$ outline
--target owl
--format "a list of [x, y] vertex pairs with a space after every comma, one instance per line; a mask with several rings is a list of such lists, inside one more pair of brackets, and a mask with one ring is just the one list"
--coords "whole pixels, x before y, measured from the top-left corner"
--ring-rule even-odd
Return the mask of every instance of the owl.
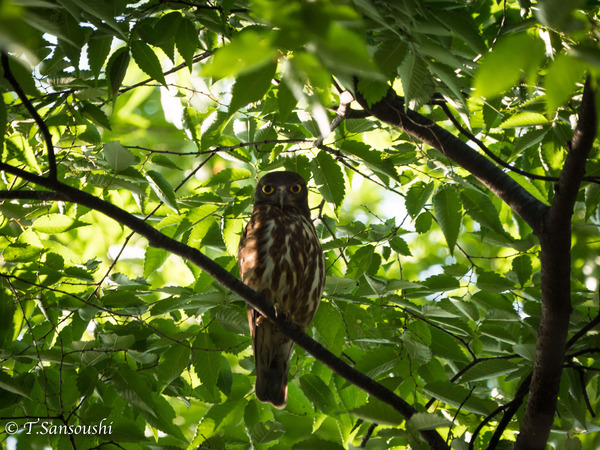
[[[310, 217], [307, 186], [306, 182], [298, 173], [287, 171], [270, 172], [259, 180], [255, 193], [251, 217], [242, 235], [238, 252], [238, 260], [240, 275], [243, 282], [272, 302], [277, 313], [284, 314], [305, 331], [316, 312], [321, 298], [325, 280], [325, 262], [323, 252], [315, 229]], [[291, 354], [294, 344], [278, 327], [250, 306], [247, 307], [248, 321], [252, 337], [256, 372], [255, 392], [258, 400], [282, 409], [287, 403], [287, 383]]]

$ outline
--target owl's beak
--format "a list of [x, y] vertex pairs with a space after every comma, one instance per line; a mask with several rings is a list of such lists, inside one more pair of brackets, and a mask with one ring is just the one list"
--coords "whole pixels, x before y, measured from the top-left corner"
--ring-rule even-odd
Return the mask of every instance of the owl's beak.
[[277, 198], [277, 202], [279, 205], [282, 210], [284, 206], [284, 200], [285, 194], [286, 192], [285, 187], [279, 187], [277, 193], [276, 192]]

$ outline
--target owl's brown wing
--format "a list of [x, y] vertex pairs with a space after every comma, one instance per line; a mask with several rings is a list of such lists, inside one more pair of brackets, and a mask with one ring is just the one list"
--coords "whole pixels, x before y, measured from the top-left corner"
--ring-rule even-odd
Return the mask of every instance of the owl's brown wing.
[[[324, 258], [319, 241], [311, 221], [302, 215], [286, 212], [272, 205], [261, 205], [255, 207], [250, 220], [242, 236], [238, 253], [238, 261], [242, 280], [273, 303], [278, 312], [285, 314], [298, 325], [305, 329], [316, 312], [321, 297], [325, 276]], [[277, 326], [271, 323], [252, 308], [248, 306], [248, 318], [253, 341], [256, 369], [256, 395], [259, 400], [270, 403], [277, 407], [284, 407], [287, 399], [287, 379], [290, 358], [293, 342], [282, 333]]]

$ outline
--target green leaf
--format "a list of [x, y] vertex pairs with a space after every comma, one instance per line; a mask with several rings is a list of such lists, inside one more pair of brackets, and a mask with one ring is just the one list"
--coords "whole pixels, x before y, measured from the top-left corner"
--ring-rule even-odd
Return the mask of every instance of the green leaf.
[[541, 125], [548, 123], [548, 119], [543, 115], [538, 113], [530, 112], [522, 112], [514, 115], [510, 117], [504, 121], [499, 125], [499, 128], [524, 127], [528, 126]]
[[274, 75], [277, 67], [277, 63], [271, 63], [263, 66], [254, 71], [244, 73], [238, 76], [232, 90], [232, 99], [228, 109], [230, 115], [239, 109], [251, 103], [261, 100], [271, 86]]
[[408, 256], [412, 256], [410, 249], [408, 245], [404, 239], [396, 236], [392, 238], [389, 242], [391, 248], [397, 253], [401, 255]]
[[483, 228], [487, 228], [492, 230], [499, 234], [504, 235], [506, 233], [500, 220], [498, 211], [488, 196], [478, 190], [466, 188], [460, 192], [461, 200], [466, 212], [471, 218], [480, 224]]
[[49, 234], [55, 234], [60, 233], [80, 227], [89, 225], [88, 223], [82, 222], [69, 216], [55, 213], [51, 213], [40, 217], [36, 219], [32, 226], [32, 229], [39, 232]]
[[398, 67], [401, 65], [408, 51], [408, 46], [404, 41], [398, 40], [385, 40], [377, 49], [374, 56], [375, 61], [382, 72], [392, 78], [396, 75]]
[[492, 52], [487, 54], [482, 58], [479, 69], [476, 73], [474, 83], [475, 95], [488, 99], [499, 95], [516, 85], [523, 75], [529, 80], [535, 76], [540, 63], [544, 55], [544, 46], [541, 41], [526, 33], [510, 34], [500, 39], [493, 48]]
[[436, 19], [454, 35], [458, 36], [462, 40], [468, 45], [477, 53], [484, 53], [487, 49], [481, 34], [473, 22], [471, 16], [452, 12], [452, 11], [445, 10], [442, 14], [434, 14]]
[[432, 199], [435, 217], [442, 231], [451, 254], [452, 254], [459, 234], [462, 216], [461, 209], [460, 196], [456, 188], [450, 185], [441, 185], [435, 192]]
[[460, 381], [464, 383], [483, 380], [487, 380], [494, 377], [498, 377], [518, 370], [519, 366], [513, 362], [505, 359], [492, 359], [479, 362], [461, 375]]
[[512, 268], [513, 272], [517, 275], [517, 278], [522, 287], [523, 286], [530, 278], [532, 274], [532, 269], [531, 258], [527, 255], [521, 255], [514, 258], [512, 262]]
[[114, 52], [109, 59], [106, 69], [108, 85], [113, 96], [117, 93], [124, 79], [130, 60], [130, 55], [127, 47], [121, 47]]
[[[8, 118], [7, 113], [6, 106], [4, 102], [3, 96], [0, 96], [0, 130], [5, 130], [8, 122]], [[2, 156], [4, 152], [4, 147], [5, 133], [0, 131], [0, 156]]]
[[395, 409], [392, 406], [374, 399], [363, 405], [348, 412], [366, 421], [376, 423], [383, 425], [399, 425], [404, 422], [404, 417]]
[[224, 184], [229, 185], [235, 181], [244, 180], [252, 178], [252, 173], [248, 169], [242, 168], [228, 168], [219, 171], [208, 180], [205, 184], [205, 186], [215, 186], [220, 184]]
[[426, 65], [422, 59], [409, 51], [399, 69], [400, 77], [407, 105], [412, 109], [416, 109], [427, 102], [430, 98], [432, 89], [428, 86], [433, 86], [433, 81], [427, 69]]
[[208, 401], [217, 400], [216, 387], [217, 381], [221, 368], [221, 356], [219, 352], [215, 351], [214, 346], [207, 333], [200, 333], [194, 341], [192, 355], [194, 371], [209, 395]]
[[331, 413], [337, 408], [335, 399], [333, 394], [329, 387], [325, 384], [323, 380], [316, 375], [310, 373], [300, 377], [299, 381], [302, 390], [309, 400], [318, 408], [325, 413]]
[[341, 207], [345, 194], [345, 186], [343, 174], [340, 167], [329, 153], [321, 150], [311, 162], [311, 170], [313, 174], [316, 185], [324, 199], [328, 202], [334, 204], [336, 208]]
[[[178, 52], [183, 58], [190, 71], [192, 71], [193, 59], [195, 52], [200, 44], [197, 30], [191, 20], [183, 18], [178, 25], [177, 31], [175, 35], [175, 42]], [[168, 15], [176, 14], [174, 12]]]
[[191, 358], [191, 349], [186, 346], [190, 344], [184, 340], [168, 348], [166, 352], [162, 355], [157, 368], [157, 379], [160, 386], [167, 386], [174, 380], [179, 377], [184, 370], [189, 366]]
[[481, 290], [492, 292], [504, 292], [513, 288], [514, 284], [506, 278], [495, 272], [486, 271], [479, 268], [478, 272], [477, 285]]
[[166, 82], [160, 62], [154, 51], [146, 43], [141, 40], [136, 40], [130, 43], [131, 53], [136, 63], [140, 68], [144, 72], [153, 79], [159, 82], [166, 87]]
[[81, 103], [83, 113], [90, 118], [97, 124], [105, 128], [110, 130], [111, 126], [108, 118], [104, 111], [97, 106], [91, 103], [87, 102], [83, 102]]
[[87, 56], [90, 69], [95, 76], [98, 77], [110, 53], [113, 37], [99, 30], [95, 30], [92, 34], [88, 42]]
[[127, 366], [122, 366], [112, 374], [111, 383], [122, 398], [132, 405], [147, 413], [152, 416], [156, 417], [155, 407], [149, 386], [143, 378], [137, 373], [132, 370]]
[[250, 440], [256, 445], [266, 444], [277, 440], [285, 434], [286, 430], [284, 426], [280, 422], [270, 421], [260, 422], [254, 425], [249, 432]]
[[236, 35], [229, 45], [221, 48], [215, 53], [212, 62], [202, 68], [202, 75], [220, 78], [235, 76], [239, 74], [255, 71], [261, 67], [273, 61], [277, 56], [277, 52], [272, 46], [268, 34], [254, 30], [245, 30]]
[[409, 420], [407, 424], [407, 428], [415, 430], [433, 430], [437, 428], [448, 427], [452, 424], [449, 420], [436, 414], [424, 413], [415, 413]]
[[172, 186], [168, 182], [159, 172], [152, 170], [148, 170], [146, 178], [150, 184], [151, 187], [161, 201], [176, 212], [178, 212], [178, 208], [176, 196]]
[[455, 407], [481, 415], [486, 416], [497, 407], [496, 402], [489, 400], [482, 400], [473, 395], [469, 390], [462, 386], [448, 381], [434, 381], [425, 386], [424, 391], [439, 400], [447, 403]]
[[548, 68], [544, 81], [544, 87], [546, 91], [546, 112], [548, 117], [552, 117], [557, 108], [565, 103], [571, 96], [576, 87], [576, 83], [580, 82], [583, 77], [587, 66], [581, 60], [564, 53], [560, 53], [554, 59]]
[[140, 159], [135, 156], [118, 141], [112, 141], [104, 144], [102, 151], [104, 158], [107, 163], [115, 172], [119, 172], [123, 171], [132, 165], [138, 163]]
[[169, 257], [170, 253], [165, 250], [149, 246], [146, 248], [144, 262], [144, 269], [143, 273], [145, 278], [149, 277], [164, 264]]
[[222, 234], [227, 250], [231, 256], [237, 257], [237, 252], [240, 239], [245, 225], [243, 220], [233, 217], [235, 218], [225, 218], [223, 228]]
[[414, 218], [420, 214], [424, 205], [429, 199], [434, 189], [434, 183], [425, 183], [421, 181], [418, 181], [410, 185], [405, 198], [405, 206], [407, 211], [412, 218]]

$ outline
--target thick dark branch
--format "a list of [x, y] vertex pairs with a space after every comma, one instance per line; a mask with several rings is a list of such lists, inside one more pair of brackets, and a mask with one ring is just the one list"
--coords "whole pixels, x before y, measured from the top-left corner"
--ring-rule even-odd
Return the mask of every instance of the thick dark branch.
[[566, 347], [571, 308], [570, 280], [571, 274], [571, 223], [574, 206], [585, 171], [585, 166], [596, 135], [596, 122], [595, 97], [588, 80], [584, 88], [578, 123], [556, 189], [553, 201], [541, 225], [540, 246], [542, 306], [531, 387], [521, 430], [516, 443], [515, 449], [544, 448], [548, 439], [555, 413]]
[[40, 130], [44, 138], [48, 156], [49, 172], [48, 176], [52, 179], [56, 179], [57, 173], [55, 154], [51, 135], [47, 127], [35, 108], [33, 106], [18, 82], [15, 78], [10, 68], [8, 54], [4, 51], [2, 51], [0, 56], [1, 64], [4, 74], [4, 76], [9, 82], [21, 101], [40, 128]]
[[403, 101], [391, 88], [386, 97], [370, 106], [358, 91], [355, 96], [363, 108], [369, 111], [378, 119], [404, 131], [441, 152], [445, 156], [471, 173], [483, 184], [512, 208], [514, 212], [524, 219], [535, 233], [539, 233], [542, 217], [548, 207], [538, 200], [487, 158], [479, 153], [445, 129], [415, 111], [404, 108]]
[[22, 200], [53, 201], [62, 201], [66, 199], [60, 194], [52, 191], [22, 190], [10, 190], [8, 191], [0, 191], [0, 200]]
[[[276, 315], [272, 304], [264, 297], [247, 286], [201, 252], [163, 234], [141, 219], [136, 217], [112, 204], [85, 192], [57, 181], [29, 173], [1, 162], [0, 169], [52, 190], [64, 200], [82, 205], [102, 213], [131, 229], [148, 240], [149, 244], [154, 247], [164, 249], [185, 259], [198, 266], [226, 288], [237, 294], [270, 320], [277, 324], [287, 336], [336, 373], [379, 400], [392, 406], [408, 420], [416, 411], [413, 407], [388, 389], [350, 366], [311, 338], [296, 325], [281, 315]], [[447, 445], [438, 433], [433, 430], [423, 430], [422, 435], [433, 449], [448, 449]]]

